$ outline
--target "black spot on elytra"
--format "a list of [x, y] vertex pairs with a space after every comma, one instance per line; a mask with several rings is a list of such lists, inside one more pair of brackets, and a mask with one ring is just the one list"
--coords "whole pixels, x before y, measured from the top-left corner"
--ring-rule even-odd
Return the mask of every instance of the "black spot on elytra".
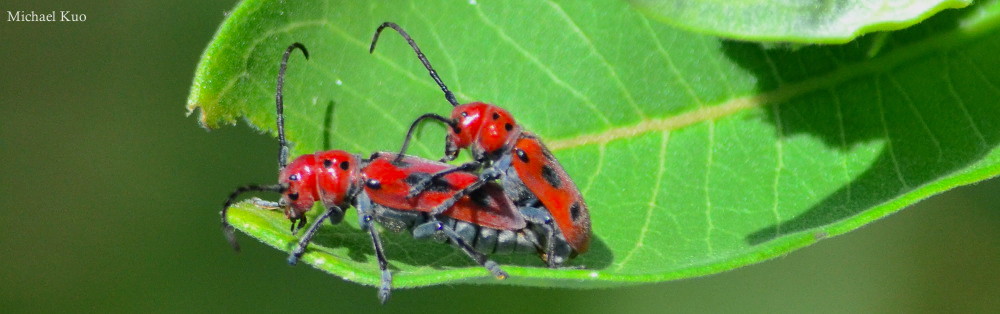
[[324, 169], [325, 168], [331, 168], [332, 166], [332, 161], [328, 159], [325, 159], [323, 162]]
[[519, 160], [520, 160], [524, 163], [528, 163], [529, 161], [529, 159], [526, 153], [521, 149], [515, 149], [515, 153]]
[[494, 207], [495, 205], [492, 199], [489, 194], [485, 192], [486, 188], [481, 188], [476, 190], [475, 190], [468, 194], [469, 198], [476, 204], [483, 207], [490, 208]]
[[430, 176], [429, 174], [423, 173], [411, 173], [403, 180], [406, 184], [411, 186], [416, 184], [424, 180]]
[[510, 123], [506, 123], [504, 126], [505, 130], [510, 131], [513, 129], [513, 125]]
[[562, 184], [561, 179], [555, 171], [550, 165], [547, 164], [542, 166], [541, 173], [542, 171], [542, 176], [546, 181], [551, 186], [558, 189]]
[[[442, 192], [444, 193], [453, 192], [451, 185], [446, 182], [442, 180], [437, 180], [425, 186], [421, 192]], [[431, 175], [427, 173], [415, 172], [416, 173], [411, 173], [403, 180], [408, 186], [413, 187], [419, 183], [430, 179]]]
[[580, 218], [581, 213], [581, 209], [582, 207], [578, 200], [577, 202], [572, 203], [574, 204], [570, 207], [571, 220], [576, 221]]
[[349, 162], [345, 161], [342, 161], [339, 166], [342, 170], [348, 170], [349, 166]]
[[492, 119], [494, 120], [498, 120], [500, 118], [500, 114], [495, 112], [492, 115]]
[[370, 179], [365, 182], [365, 185], [369, 188], [377, 190], [381, 188], [381, 184], [378, 180], [372, 179]]
[[299, 196], [299, 194], [297, 193], [289, 193], [288, 196], [290, 200], [294, 201], [298, 200]]
[[444, 193], [450, 193], [454, 191], [451, 185], [445, 182], [438, 180], [427, 186], [425, 191], [437, 192]]

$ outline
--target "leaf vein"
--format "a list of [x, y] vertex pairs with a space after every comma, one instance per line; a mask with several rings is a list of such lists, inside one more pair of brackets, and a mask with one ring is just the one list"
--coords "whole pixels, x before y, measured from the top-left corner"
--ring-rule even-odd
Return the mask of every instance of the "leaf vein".
[[715, 121], [709, 121], [708, 126], [707, 157], [706, 166], [703, 189], [705, 195], [706, 217], [706, 224], [707, 228], [705, 237], [706, 247], [709, 255], [714, 255], [714, 250], [711, 239], [713, 231], [716, 227], [712, 218], [712, 204], [710, 194], [710, 185], [711, 171], [713, 164], [714, 152], [713, 148], [715, 144]]
[[573, 31], [587, 46], [592, 54], [599, 58], [603, 66], [605, 67], [617, 86], [623, 94], [627, 102], [640, 118], [647, 119], [646, 115], [636, 102], [631, 93], [620, 78], [616, 70], [608, 61], [603, 54], [599, 52], [594, 44], [573, 19], [563, 10], [561, 6], [550, 0], [547, 2], [570, 27]]
[[694, 101], [700, 107], [704, 107], [705, 104], [696, 93], [687, 79], [682, 75], [674, 62], [672, 57], [663, 46], [657, 35], [655, 33], [650, 25], [648, 20], [645, 16], [641, 16], [639, 19], [643, 24], [656, 46], [658, 51], [665, 61], [671, 73], [681, 85], [685, 91]]
[[772, 107], [774, 117], [777, 136], [775, 141], [776, 159], [776, 165], [774, 173], [774, 178], [772, 184], [772, 213], [775, 223], [775, 234], [781, 234], [781, 216], [779, 211], [780, 195], [779, 190], [781, 174], [784, 167], [784, 151], [783, 144], [784, 128], [779, 104]]
[[456, 90], [463, 90], [458, 72], [461, 68], [457, 66], [447, 47], [445, 46], [438, 33], [437, 28], [430, 19], [428, 19], [426, 15], [421, 12], [424, 12], [415, 6], [415, 1], [410, 1], [410, 7], [416, 16], [428, 26], [430, 34], [433, 38], [451, 69], [450, 71]]
[[928, 134], [938, 153], [937, 158], [939, 161], [943, 159], [943, 150], [939, 139], [933, 132], [927, 123], [924, 117], [915, 105], [915, 104], [902, 85], [891, 73], [886, 73], [888, 78], [893, 87], [899, 91], [908, 107], [917, 117], [925, 132]]
[[989, 145], [984, 136], [970, 114], [964, 101], [955, 88], [954, 82], [951, 78], [951, 67], [946, 57], [942, 56], [942, 62], [945, 68], [943, 72], [945, 82], [950, 96], [955, 99], [956, 103], [967, 121], [977, 136], [983, 149], [989, 149]]
[[588, 195], [588, 193], [596, 179], [602, 173], [605, 160], [605, 156], [606, 144], [598, 144], [598, 158], [596, 168], [588, 178], [586, 184], [581, 192], [584, 195]]
[[986, 83], [987, 87], [993, 92], [998, 95], [1000, 95], [1000, 88], [988, 78], [988, 77], [975, 63], [966, 53], [960, 51], [957, 53], [961, 58], [965, 59], [969, 66], [977, 76], [979, 78]]
[[[373, 54], [378, 61], [403, 74], [403, 75], [417, 83], [432, 89], [437, 89], [440, 88], [429, 80], [420, 78], [412, 72], [405, 69], [397, 63], [391, 61], [387, 58], [380, 54]], [[370, 43], [351, 36], [343, 30], [332, 24], [327, 24], [326, 26], [333, 34], [345, 39], [350, 43], [367, 50], [369, 47]], [[462, 92], [453, 91], [454, 95], [469, 99], [470, 97], [461, 93]]]
[[585, 145], [608, 142], [650, 132], [679, 129], [700, 122], [718, 119], [748, 109], [785, 102], [796, 97], [818, 90], [835, 86], [858, 77], [883, 73], [905, 62], [927, 54], [934, 49], [945, 49], [963, 42], [970, 37], [958, 31], [945, 33], [896, 49], [889, 53], [847, 66], [841, 67], [825, 75], [779, 86], [772, 90], [748, 96], [733, 98], [713, 106], [695, 109], [670, 117], [647, 119], [633, 125], [610, 128], [599, 132], [579, 135], [567, 138], [550, 140], [548, 145], [554, 150], [565, 149]]
[[903, 174], [894, 150], [893, 139], [889, 131], [889, 129], [885, 114], [883, 94], [880, 80], [877, 76], [874, 80], [875, 83], [876, 101], [879, 111], [880, 121], [883, 129], [883, 133], [886, 139], [886, 148], [891, 161], [893, 165], [896, 176], [901, 183], [904, 190], [909, 190], [910, 188]]
[[533, 54], [516, 42], [502, 29], [485, 15], [485, 13], [476, 5], [476, 13], [486, 26], [492, 28], [503, 41], [511, 46], [546, 74], [554, 83], [570, 92], [574, 97], [579, 99], [607, 126], [611, 126], [611, 122], [597, 107], [589, 97], [577, 90], [557, 76], [550, 68], [543, 63]]
[[268, 39], [273, 35], [281, 33], [288, 33], [292, 30], [305, 27], [312, 26], [324, 25], [328, 22], [325, 20], [315, 20], [292, 23], [287, 24], [285, 27], [271, 30], [262, 34], [253, 41], [246, 50], [242, 57], [243, 63], [243, 68], [241, 73], [229, 79], [223, 88], [218, 93], [215, 101], [220, 101], [227, 93], [235, 87], [237, 81], [243, 77], [250, 78], [249, 74], [247, 70], [250, 57], [258, 45]]
[[[846, 138], [846, 133], [844, 125], [844, 119], [841, 100], [833, 87], [827, 90], [832, 97], [836, 110], [836, 115], [838, 126], [840, 145], [843, 151], [847, 152], [848, 148]], [[840, 157], [844, 175], [844, 179], [846, 183], [845, 190], [845, 194], [846, 202], [850, 202], [852, 199], [852, 194], [851, 196], [853, 181], [851, 178], [849, 168], [847, 164], [847, 160], [846, 153], [841, 153]]]
[[[346, 83], [336, 86], [349, 94], [349, 95], [362, 101], [361, 103], [370, 109], [376, 112], [386, 121], [393, 124], [398, 128], [404, 130], [410, 126], [402, 122], [399, 115], [388, 112], [383, 108], [386, 106], [380, 106], [374, 103], [370, 97], [365, 97], [359, 92], [349, 87], [351, 85]], [[318, 66], [313, 68], [315, 68], [326, 75], [329, 81], [338, 81], [337, 75], [327, 68]], [[428, 154], [432, 151], [430, 149], [423, 141], [414, 141], [415, 147]], [[320, 128], [322, 128], [322, 121], [318, 121]]]
[[774, 78], [780, 87], [786, 84], [783, 78], [782, 78], [776, 65], [768, 52], [761, 47], [761, 51], [764, 57], [764, 61], [768, 66], [771, 71], [771, 73]]
[[665, 166], [666, 152], [670, 137], [670, 131], [665, 131], [661, 136], [660, 146], [658, 156], [658, 165], [656, 179], [652, 187], [650, 199], [645, 205], [647, 208], [644, 218], [644, 223], [640, 230], [636, 243], [633, 247], [618, 264], [617, 270], [621, 270], [631, 259], [637, 251], [643, 248], [646, 235], [649, 231], [649, 227], [651, 223], [653, 211], [657, 208], [657, 200], [659, 196], [660, 186], [663, 180], [665, 171]]

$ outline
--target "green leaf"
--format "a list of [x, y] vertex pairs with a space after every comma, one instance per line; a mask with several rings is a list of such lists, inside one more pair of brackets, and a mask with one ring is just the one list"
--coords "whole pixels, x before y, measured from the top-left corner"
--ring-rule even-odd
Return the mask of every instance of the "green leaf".
[[904, 1], [882, 0], [739, 0], [628, 0], [637, 8], [656, 19], [688, 30], [741, 40], [770, 41], [802, 43], [845, 43], [867, 33], [902, 29], [920, 22], [944, 9], [967, 7], [973, 0], [920, 0]]
[[[201, 109], [201, 122], [210, 129], [242, 118], [273, 134], [275, 78], [282, 50], [292, 42], [303, 42], [312, 52], [308, 61], [296, 52], [290, 60], [285, 93], [288, 132], [296, 155], [334, 148], [360, 153], [397, 150], [409, 122], [424, 112], [448, 113], [451, 108], [406, 43], [393, 32], [385, 33], [373, 55], [366, 50], [375, 27], [384, 21], [395, 21], [408, 30], [461, 102], [480, 100], [500, 104], [516, 115], [522, 125], [544, 138], [586, 196], [592, 215], [594, 239], [591, 250], [572, 261], [586, 269], [546, 269], [535, 255], [494, 256], [512, 276], [503, 283], [542, 286], [596, 287], [676, 279], [711, 274], [766, 260], [862, 226], [931, 195], [1000, 174], [1000, 35], [1000, 2], [984, 0], [966, 9], [949, 11], [909, 29], [888, 34], [879, 53], [868, 57], [873, 41], [866, 38], [843, 46], [807, 47], [794, 51], [761, 48], [758, 44], [732, 42], [679, 30], [650, 20], [621, 1], [484, 2], [424, 1], [394, 2], [327, 1], [311, 2], [246, 1], [233, 11], [207, 49], [197, 71], [187, 109]], [[386, 232], [385, 241], [397, 288], [449, 282], [501, 283], [452, 247]], [[344, 224], [324, 227], [304, 261], [332, 274], [364, 284], [376, 284], [379, 277], [370, 244], [351, 211]], [[295, 241], [282, 214], [242, 204], [231, 212], [235, 227], [285, 252]], [[443, 127], [427, 123], [411, 153], [435, 159], [443, 154]]]

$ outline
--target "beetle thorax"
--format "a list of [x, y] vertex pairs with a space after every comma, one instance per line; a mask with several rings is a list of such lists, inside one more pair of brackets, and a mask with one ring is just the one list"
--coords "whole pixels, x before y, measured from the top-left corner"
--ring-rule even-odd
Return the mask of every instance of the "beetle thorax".
[[456, 129], [451, 130], [449, 139], [454, 142], [459, 149], [468, 148], [486, 155], [493, 155], [500, 151], [508, 150], [519, 133], [519, 128], [509, 112], [497, 106], [480, 102], [474, 102], [455, 107], [452, 114], [452, 118], [456, 123]]
[[337, 206], [343, 208], [348, 207], [353, 193], [359, 188], [361, 178], [359, 167], [361, 166], [359, 157], [344, 151], [336, 150], [316, 153], [316, 161], [319, 168], [317, 183], [320, 199], [326, 207]]

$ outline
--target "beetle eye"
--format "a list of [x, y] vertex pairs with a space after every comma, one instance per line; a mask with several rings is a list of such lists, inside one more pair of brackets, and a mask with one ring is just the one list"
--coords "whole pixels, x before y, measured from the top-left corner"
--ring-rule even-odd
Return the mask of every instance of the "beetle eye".
[[381, 187], [381, 185], [379, 181], [374, 179], [370, 179], [365, 182], [366, 186], [372, 189], [380, 189]]
[[292, 181], [298, 181], [300, 178], [301, 177], [297, 174], [293, 174], [289, 176], [289, 180]]
[[464, 111], [459, 114], [463, 117], [467, 117], [468, 115], [468, 113]]

